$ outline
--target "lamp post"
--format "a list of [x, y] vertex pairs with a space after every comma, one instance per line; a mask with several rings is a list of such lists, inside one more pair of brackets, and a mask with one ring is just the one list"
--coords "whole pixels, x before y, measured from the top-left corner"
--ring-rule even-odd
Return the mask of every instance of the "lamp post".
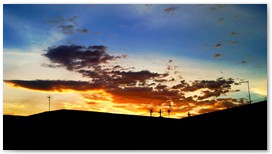
[[248, 87], [248, 91], [249, 101], [250, 105], [252, 101], [251, 100], [250, 90], [249, 85], [249, 81], [243, 81], [238, 83], [247, 83]]

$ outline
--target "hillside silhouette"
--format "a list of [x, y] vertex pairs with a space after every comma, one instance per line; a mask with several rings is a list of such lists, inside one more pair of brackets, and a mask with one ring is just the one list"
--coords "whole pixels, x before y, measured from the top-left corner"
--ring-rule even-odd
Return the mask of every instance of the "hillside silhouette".
[[3, 128], [4, 150], [98, 150], [142, 150], [146, 149], [151, 150], [229, 150], [267, 150], [267, 101], [257, 103], [246, 105], [186, 118], [178, 119], [151, 117], [128, 115], [95, 112], [68, 110], [60, 110], [41, 113], [29, 116], [18, 116], [4, 115], [3, 120], [4, 124]]

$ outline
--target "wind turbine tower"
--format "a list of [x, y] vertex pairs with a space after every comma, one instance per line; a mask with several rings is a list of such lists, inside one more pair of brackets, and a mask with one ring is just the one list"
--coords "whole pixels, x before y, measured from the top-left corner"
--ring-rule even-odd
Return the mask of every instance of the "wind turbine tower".
[[50, 95], [48, 96], [47, 97], [49, 101], [49, 112], [50, 110], [50, 101], [52, 97]]

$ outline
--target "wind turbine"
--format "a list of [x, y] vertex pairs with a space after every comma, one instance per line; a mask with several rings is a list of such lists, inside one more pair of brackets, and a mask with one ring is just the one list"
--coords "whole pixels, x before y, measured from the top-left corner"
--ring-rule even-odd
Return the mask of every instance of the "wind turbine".
[[168, 114], [168, 118], [169, 118], [171, 110], [170, 111], [171, 105], [169, 105]]
[[152, 113], [153, 113], [151, 102], [150, 104], [150, 117], [152, 117]]
[[49, 112], [50, 110], [50, 101], [52, 97], [53, 96], [48, 95], [47, 97], [49, 101]]
[[161, 117], [162, 111], [161, 108], [159, 112], [158, 112], [160, 115], [161, 118], [162, 116]]

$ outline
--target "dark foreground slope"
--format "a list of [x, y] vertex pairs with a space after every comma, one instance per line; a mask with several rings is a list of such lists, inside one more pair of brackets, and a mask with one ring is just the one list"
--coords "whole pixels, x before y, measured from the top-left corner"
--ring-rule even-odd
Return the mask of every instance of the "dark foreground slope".
[[4, 140], [3, 142], [5, 150], [14, 149], [68, 149], [132, 149], [170, 149], [193, 150], [208, 149], [212, 150], [237, 149], [246, 150], [244, 149], [267, 150], [267, 101], [257, 103], [201, 115], [182, 119], [174, 119], [124, 115], [82, 111], [62, 110], [42, 113], [26, 117], [14, 116], [4, 116]]

